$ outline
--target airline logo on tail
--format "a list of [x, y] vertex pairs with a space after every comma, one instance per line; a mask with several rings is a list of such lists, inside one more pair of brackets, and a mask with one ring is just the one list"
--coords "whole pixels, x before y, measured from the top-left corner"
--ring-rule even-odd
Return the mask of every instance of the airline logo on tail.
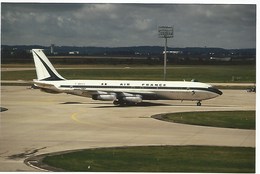
[[33, 49], [32, 51], [35, 64], [36, 67], [37, 79], [41, 81], [54, 81], [65, 80], [65, 78], [64, 78], [57, 72], [48, 59], [42, 51], [41, 49]]

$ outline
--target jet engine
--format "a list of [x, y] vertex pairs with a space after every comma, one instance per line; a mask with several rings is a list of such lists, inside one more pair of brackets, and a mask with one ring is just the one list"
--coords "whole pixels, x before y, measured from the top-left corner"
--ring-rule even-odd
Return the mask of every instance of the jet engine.
[[131, 103], [141, 103], [142, 101], [142, 97], [140, 95], [136, 95], [134, 96], [128, 96], [121, 98], [124, 100]]
[[95, 100], [110, 101], [114, 101], [116, 99], [116, 95], [110, 94], [94, 94], [96, 95], [92, 95], [92, 99]]

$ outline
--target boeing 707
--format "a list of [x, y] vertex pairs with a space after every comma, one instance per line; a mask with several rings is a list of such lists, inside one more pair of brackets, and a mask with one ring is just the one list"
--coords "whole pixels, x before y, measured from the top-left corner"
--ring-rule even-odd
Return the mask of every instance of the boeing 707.
[[222, 92], [216, 88], [208, 84], [198, 82], [186, 81], [148, 81], [126, 80], [68, 80], [63, 77], [58, 73], [44, 53], [41, 49], [32, 49], [32, 52], [36, 69], [37, 79], [33, 80], [34, 85], [41, 89], [42, 91], [50, 93], [65, 93], [85, 97], [89, 97], [95, 100], [108, 101], [112, 101], [116, 105], [124, 105], [141, 103], [145, 100], [178, 100], [185, 101], [183, 100], [193, 101], [197, 101], [197, 106], [201, 106], [201, 101], [211, 99], [222, 95]]

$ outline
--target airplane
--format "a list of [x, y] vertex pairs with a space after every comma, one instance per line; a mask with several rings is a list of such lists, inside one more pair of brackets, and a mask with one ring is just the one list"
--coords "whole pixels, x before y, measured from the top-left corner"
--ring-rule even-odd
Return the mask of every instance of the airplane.
[[112, 101], [114, 105], [124, 106], [125, 105], [137, 104], [142, 102], [145, 100], [166, 100], [197, 101], [197, 106], [201, 106], [201, 101], [211, 99], [222, 95], [222, 92], [216, 88], [208, 84], [198, 82], [190, 81], [148, 81], [126, 80], [68, 80], [63, 77], [58, 73], [44, 53], [42, 49], [32, 49], [33, 57], [36, 69], [37, 79], [34, 79], [33, 82], [35, 86], [45, 92], [57, 94], [58, 93], [65, 93], [79, 96], [92, 98], [94, 100], [108, 101]]

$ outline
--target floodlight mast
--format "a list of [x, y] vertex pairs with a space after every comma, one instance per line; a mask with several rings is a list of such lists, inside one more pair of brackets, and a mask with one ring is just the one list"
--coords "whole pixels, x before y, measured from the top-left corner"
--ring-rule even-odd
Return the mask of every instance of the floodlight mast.
[[158, 29], [159, 38], [165, 38], [164, 56], [164, 80], [166, 80], [166, 72], [167, 56], [167, 38], [173, 38], [173, 26], [159, 26]]
[[164, 54], [164, 81], [166, 81], [166, 71], [167, 57], [167, 37], [165, 37], [165, 41]]

